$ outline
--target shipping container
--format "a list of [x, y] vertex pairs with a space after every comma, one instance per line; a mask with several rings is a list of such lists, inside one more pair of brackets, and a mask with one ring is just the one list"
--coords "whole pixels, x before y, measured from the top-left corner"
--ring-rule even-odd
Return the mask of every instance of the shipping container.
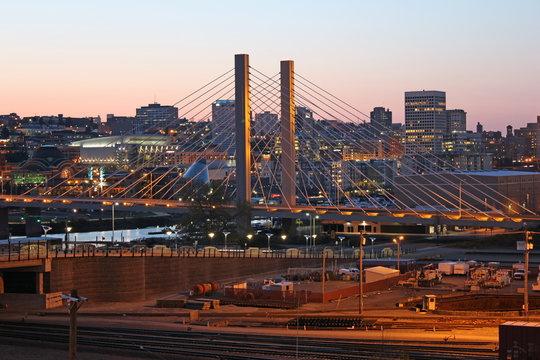
[[454, 265], [454, 269], [453, 273], [456, 275], [468, 275], [469, 271], [469, 264], [465, 263], [457, 263]]
[[499, 360], [517, 360], [540, 359], [540, 323], [536, 322], [507, 321], [499, 326]]
[[438, 270], [442, 273], [446, 275], [452, 275], [454, 274], [454, 270], [455, 262], [440, 262], [438, 265]]

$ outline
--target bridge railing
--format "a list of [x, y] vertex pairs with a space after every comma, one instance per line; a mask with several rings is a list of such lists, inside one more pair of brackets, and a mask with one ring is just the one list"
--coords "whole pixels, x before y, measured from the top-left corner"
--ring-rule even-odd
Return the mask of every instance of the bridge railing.
[[[256, 250], [250, 249], [242, 249], [228, 250], [215, 248], [211, 249], [206, 248], [200, 249], [170, 248], [160, 245], [150, 248], [138, 245], [131, 247], [107, 246], [97, 247], [93, 245], [81, 244], [69, 249], [58, 246], [51, 246], [47, 243], [39, 242], [33, 243], [12, 241], [8, 246], [0, 247], [0, 262], [24, 261], [53, 258], [96, 257], [163, 257], [186, 258], [265, 258], [284, 259], [288, 258], [297, 259], [322, 259], [324, 255], [329, 260], [337, 259], [354, 261], [358, 260], [358, 250], [348, 251], [343, 252], [329, 249], [310, 251], [290, 251], [291, 249]], [[397, 249], [385, 249], [371, 252], [363, 251], [363, 259], [380, 259], [397, 257]], [[413, 248], [401, 247], [401, 255], [417, 251]]]

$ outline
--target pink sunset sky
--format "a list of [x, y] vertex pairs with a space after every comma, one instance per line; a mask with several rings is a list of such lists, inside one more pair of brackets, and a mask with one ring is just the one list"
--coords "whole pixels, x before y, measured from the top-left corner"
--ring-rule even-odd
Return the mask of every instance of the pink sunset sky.
[[468, 128], [473, 130], [478, 121], [488, 130], [503, 130], [507, 124], [519, 127], [535, 121], [540, 112], [540, 21], [540, 1], [479, 1], [202, 1], [95, 1], [91, 2], [39, 1], [12, 2], [2, 5], [3, 20], [0, 24], [1, 38], [0, 114], [17, 113], [22, 116], [63, 114], [69, 116], [134, 115], [136, 108], [154, 101], [170, 105], [232, 67], [235, 53], [250, 53], [250, 64], [270, 76], [278, 73], [280, 60], [294, 59], [296, 72], [368, 114], [376, 105], [392, 109], [395, 122], [403, 122], [404, 91], [413, 90], [439, 90], [447, 92], [447, 108], [464, 109], [468, 114]]

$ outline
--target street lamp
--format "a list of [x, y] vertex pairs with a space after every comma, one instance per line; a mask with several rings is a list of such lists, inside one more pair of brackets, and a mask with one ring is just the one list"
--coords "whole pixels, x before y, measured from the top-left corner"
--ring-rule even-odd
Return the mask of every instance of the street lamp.
[[270, 251], [270, 240], [273, 235], [272, 233], [266, 233], [266, 235], [268, 238], [268, 251]]
[[404, 240], [404, 238], [403, 236], [399, 236], [399, 238], [395, 238], [394, 237], [393, 242], [397, 244], [398, 259], [397, 266], [398, 271], [400, 271], [400, 242]]
[[215, 235], [213, 232], [212, 232], [207, 235], [210, 237], [211, 242], [212, 244], [212, 240]]
[[342, 243], [345, 238], [344, 236], [338, 236], [338, 238], [340, 241], [340, 249], [341, 257], [343, 257], [343, 248]]
[[361, 235], [359, 247], [359, 315], [363, 315], [363, 245], [365, 245], [365, 238], [363, 232]]
[[313, 234], [312, 238], [313, 246], [313, 253], [315, 253], [315, 246], [316, 246], [315, 242], [317, 235], [318, 234]]
[[371, 243], [372, 244], [371, 251], [371, 257], [373, 260], [374, 254], [374, 241], [377, 239], [374, 237], [370, 237]]
[[362, 221], [361, 225], [363, 226], [363, 233], [367, 232], [366, 231], [366, 225], [367, 225], [366, 221]]
[[245, 250], [247, 249], [248, 243], [249, 241], [249, 245], [251, 245], [251, 240], [253, 236], [252, 234], [247, 234], [246, 236], [248, 240], [248, 242], [245, 243]]
[[223, 233], [225, 238], [224, 243], [224, 248], [226, 251], [227, 247], [227, 236], [231, 233], [227, 231], [224, 231]]
[[41, 225], [42, 228], [44, 232], [44, 239], [46, 243], [47, 241], [47, 232], [53, 229], [52, 228], [52, 227], [45, 225]]
[[304, 236], [306, 240], [306, 244], [305, 251], [307, 255], [308, 249], [308, 244], [310, 237], [310, 235], [305, 234]]
[[309, 236], [311, 239], [312, 234], [311, 219], [311, 215], [310, 213], [306, 213], [307, 218], [308, 216], [309, 222]]
[[69, 243], [69, 233], [72, 229], [72, 227], [67, 227], [65, 228], [66, 234], [65, 238], [66, 246], [66, 250], [68, 249]]
[[282, 240], [285, 241], [287, 237], [288, 236], [284, 234], [282, 235], [281, 236]]
[[114, 242], [115, 224], [115, 205], [118, 205], [118, 202], [113, 202], [112, 205], [112, 232], [111, 241], [114, 246]]

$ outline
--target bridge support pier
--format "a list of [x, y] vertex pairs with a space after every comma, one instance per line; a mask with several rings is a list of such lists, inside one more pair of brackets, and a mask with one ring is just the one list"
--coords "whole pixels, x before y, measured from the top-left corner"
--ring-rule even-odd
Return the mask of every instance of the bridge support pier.
[[8, 239], [10, 234], [9, 229], [9, 220], [8, 216], [9, 212], [7, 207], [5, 208], [0, 208], [0, 239]]
[[25, 208], [25, 232], [27, 237], [40, 237], [42, 233], [41, 225], [38, 221], [41, 215], [41, 208]]
[[286, 218], [282, 218], [282, 230], [283, 234], [286, 234], [289, 239], [294, 236], [296, 235], [296, 219]]

